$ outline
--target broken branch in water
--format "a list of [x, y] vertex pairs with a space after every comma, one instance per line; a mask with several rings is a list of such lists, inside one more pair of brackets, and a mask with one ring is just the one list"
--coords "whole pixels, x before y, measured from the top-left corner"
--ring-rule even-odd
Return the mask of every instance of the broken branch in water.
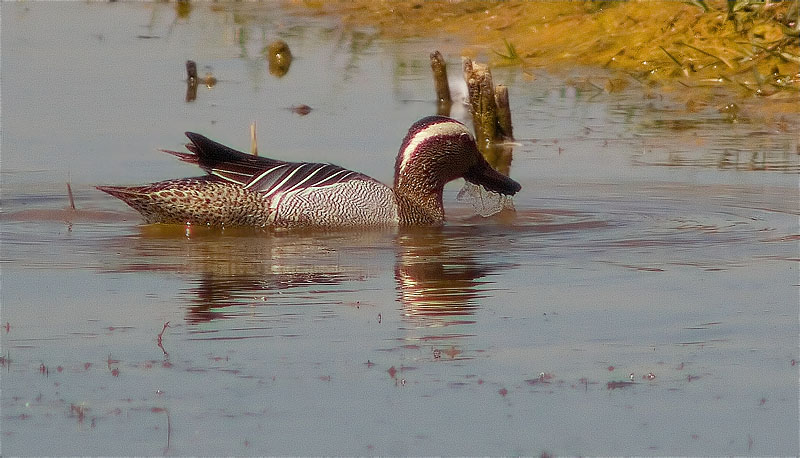
[[187, 77], [187, 81], [195, 80], [195, 83], [198, 79], [197, 67], [195, 62], [191, 60], [187, 60], [186, 63]]
[[431, 67], [433, 74], [437, 100], [438, 106], [437, 113], [441, 115], [449, 115], [452, 103], [447, 75], [446, 64], [444, 58], [438, 50], [430, 54]]
[[196, 98], [198, 82], [197, 67], [195, 62], [191, 60], [186, 60], [187, 81], [187, 89], [185, 98], [186, 102], [193, 102]]
[[513, 139], [513, 132], [509, 101], [508, 88], [504, 85], [497, 85], [495, 88], [495, 102], [497, 106], [497, 121], [500, 132], [505, 139]]
[[251, 154], [255, 156], [258, 156], [257, 142], [256, 131], [256, 123], [257, 122], [253, 121], [250, 126], [251, 149]]

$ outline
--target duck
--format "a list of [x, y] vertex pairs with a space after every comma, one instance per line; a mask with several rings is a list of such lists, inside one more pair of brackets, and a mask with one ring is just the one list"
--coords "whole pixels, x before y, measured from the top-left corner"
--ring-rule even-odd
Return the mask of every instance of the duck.
[[329, 163], [291, 162], [243, 153], [192, 132], [185, 133], [190, 142], [185, 145], [188, 152], [161, 150], [185, 162], [197, 165], [207, 173], [203, 176], [167, 180], [139, 186], [96, 186], [99, 190], [118, 198], [141, 214], [146, 223], [218, 226], [296, 227], [435, 226], [444, 224], [443, 189], [446, 183], [461, 178], [494, 193], [513, 195], [520, 191], [521, 185], [493, 168], [478, 150], [475, 138], [463, 123], [445, 116], [427, 116], [412, 124], [402, 142], [395, 163], [394, 183], [391, 187], [369, 176]]

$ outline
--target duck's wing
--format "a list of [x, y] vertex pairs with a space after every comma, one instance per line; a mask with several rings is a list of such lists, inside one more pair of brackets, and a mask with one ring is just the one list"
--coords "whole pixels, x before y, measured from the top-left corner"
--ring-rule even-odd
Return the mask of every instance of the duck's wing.
[[215, 142], [199, 134], [186, 132], [187, 137], [192, 141], [185, 146], [191, 153], [161, 150], [178, 157], [182, 161], [196, 164], [210, 174], [253, 191], [261, 192], [268, 196], [275, 194], [308, 188], [329, 186], [355, 179], [375, 181], [373, 179], [362, 174], [330, 164], [299, 162], [287, 162], [244, 153]]

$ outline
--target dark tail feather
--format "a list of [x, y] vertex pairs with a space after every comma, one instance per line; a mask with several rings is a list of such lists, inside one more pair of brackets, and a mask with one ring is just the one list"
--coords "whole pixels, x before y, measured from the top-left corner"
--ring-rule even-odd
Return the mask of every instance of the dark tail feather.
[[[238, 151], [211, 140], [199, 134], [191, 132], [184, 133], [192, 141], [185, 147], [194, 154], [190, 155], [186, 153], [178, 154], [168, 151], [167, 152], [175, 155], [184, 161], [198, 164], [202, 168], [209, 172], [213, 169], [227, 170], [237, 172], [259, 173], [265, 169], [284, 163], [280, 161], [252, 155]], [[190, 159], [186, 156], [194, 156]]]
[[188, 153], [175, 151], [171, 150], [162, 149], [158, 150], [172, 155], [178, 157], [181, 161], [194, 164], [198, 164], [198, 156], [194, 153]]

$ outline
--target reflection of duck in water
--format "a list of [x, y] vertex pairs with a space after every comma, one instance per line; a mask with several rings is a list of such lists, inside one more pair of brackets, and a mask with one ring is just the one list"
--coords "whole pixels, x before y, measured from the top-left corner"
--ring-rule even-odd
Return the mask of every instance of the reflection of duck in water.
[[[468, 246], [458, 249], [447, 243], [448, 235], [436, 228], [405, 231], [393, 235], [391, 231], [371, 231], [312, 238], [287, 234], [277, 237], [259, 236], [233, 241], [229, 244], [217, 244], [210, 240], [187, 245], [191, 251], [192, 270], [197, 276], [185, 292], [194, 304], [187, 311], [187, 321], [195, 323], [236, 316], [225, 312], [226, 307], [250, 304], [274, 305], [277, 297], [300, 299], [303, 305], [314, 304], [316, 295], [302, 291], [316, 291], [324, 284], [326, 290], [356, 291], [362, 288], [358, 284], [371, 276], [370, 271], [386, 269], [386, 258], [369, 260], [374, 254], [371, 247], [361, 254], [357, 247], [388, 246], [395, 242], [397, 253], [394, 267], [397, 295], [404, 316], [421, 327], [435, 327], [474, 323], [473, 316], [487, 285], [481, 279], [508, 265], [496, 262], [480, 263], [471, 255]], [[332, 297], [324, 295], [315, 300], [330, 301]], [[246, 250], [237, 248], [234, 244], [247, 246]]]
[[[355, 297], [367, 302], [390, 303], [395, 299], [400, 303], [391, 307], [416, 324], [425, 327], [469, 323], [489, 285], [481, 279], [509, 266], [501, 261], [486, 256], [487, 250], [494, 251], [493, 241], [475, 248], [475, 239], [485, 236], [484, 232], [462, 227], [437, 228], [376, 229], [353, 231], [279, 231], [266, 233], [251, 228], [225, 229], [194, 227], [189, 232], [182, 226], [155, 225], [140, 227], [141, 237], [121, 238], [111, 251], [120, 253], [106, 269], [116, 272], [155, 272], [170, 277], [177, 273], [187, 282], [179, 294], [186, 305], [186, 322], [196, 324], [241, 316], [244, 306], [264, 307], [282, 305], [336, 304], [337, 292], [372, 291]], [[390, 290], [375, 291], [369, 279], [394, 271], [395, 293]]]
[[[141, 237], [120, 239], [114, 249], [124, 255], [115, 258], [110, 268], [117, 272], [143, 271], [177, 273], [186, 281], [179, 294], [187, 306], [186, 321], [195, 324], [240, 316], [244, 311], [243, 306], [297, 305], [301, 307], [318, 303], [335, 304], [338, 299], [327, 293], [334, 291], [358, 291], [359, 283], [373, 276], [375, 271], [391, 271], [393, 257], [375, 256], [374, 247], [387, 246], [390, 251], [395, 235], [392, 229], [380, 229], [353, 231], [276, 231], [266, 233], [256, 228], [214, 228], [167, 225], [140, 226]], [[385, 296], [390, 299], [393, 293], [387, 292]], [[263, 309], [260, 313], [273, 313]]]
[[142, 214], [148, 223], [166, 223], [211, 225], [292, 226], [361, 226], [440, 225], [444, 220], [442, 193], [445, 184], [460, 177], [489, 190], [511, 196], [522, 188], [518, 183], [493, 169], [478, 150], [473, 136], [463, 124], [450, 118], [432, 115], [414, 123], [403, 141], [396, 160], [394, 186], [391, 188], [365, 175], [330, 164], [287, 162], [241, 153], [193, 133], [186, 133], [192, 143], [187, 144], [190, 153], [167, 151], [184, 161], [196, 164], [208, 172], [208, 176], [164, 181], [144, 186], [130, 187], [102, 186], [98, 188], [122, 200]]
[[427, 326], [441, 326], [455, 324], [469, 324], [473, 322], [465, 317], [473, 315], [477, 306], [476, 300], [482, 296], [481, 279], [504, 265], [477, 263], [467, 247], [460, 253], [447, 243], [448, 235], [438, 230], [417, 231], [409, 230], [400, 234], [398, 238], [398, 260], [395, 267], [395, 275], [400, 300], [403, 306], [405, 316]]

